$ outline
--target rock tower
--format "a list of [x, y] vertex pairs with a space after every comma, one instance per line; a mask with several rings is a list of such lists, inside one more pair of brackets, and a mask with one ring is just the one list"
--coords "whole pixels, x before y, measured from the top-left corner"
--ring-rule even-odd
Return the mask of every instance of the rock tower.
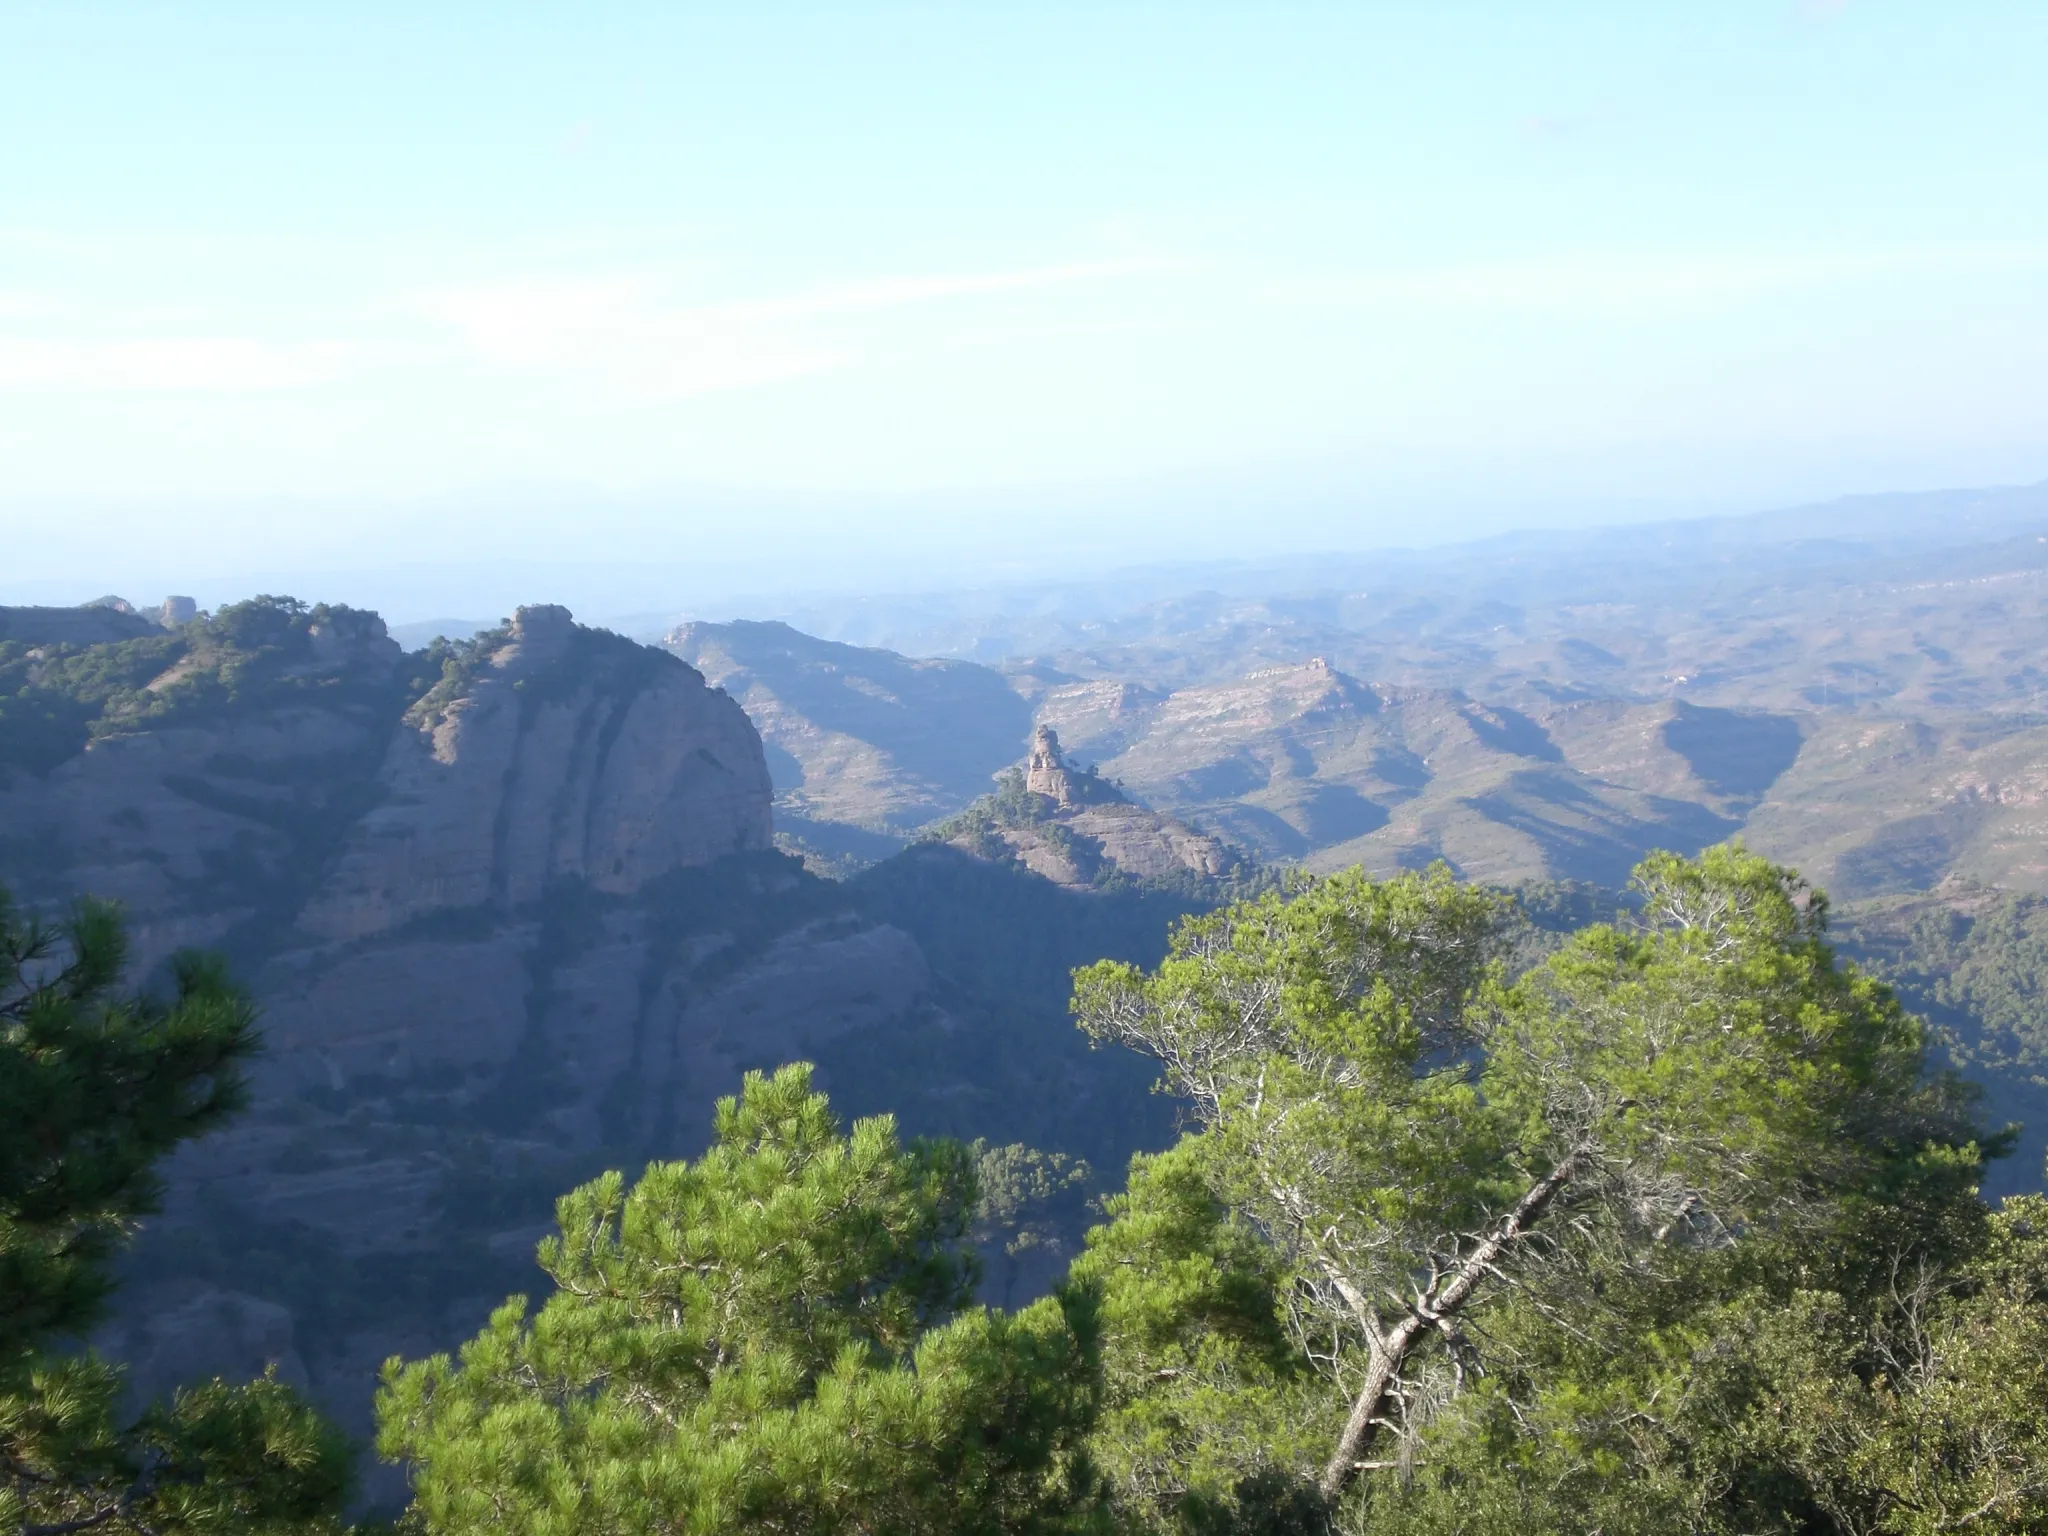
[[1123, 799], [1110, 784], [1089, 772], [1078, 772], [1065, 763], [1056, 732], [1051, 726], [1041, 725], [1034, 732], [1025, 781], [1027, 791], [1050, 798], [1063, 808], [1081, 804], [1117, 801]]

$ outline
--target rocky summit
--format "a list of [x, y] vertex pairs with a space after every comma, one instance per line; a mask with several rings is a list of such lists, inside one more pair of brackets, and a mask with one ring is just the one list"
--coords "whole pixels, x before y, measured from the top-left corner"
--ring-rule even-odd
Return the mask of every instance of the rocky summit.
[[769, 845], [769, 787], [759, 740], [740, 708], [685, 664], [616, 636], [580, 627], [562, 607], [530, 607], [466, 645], [408, 658], [375, 615], [330, 609], [245, 611], [152, 640], [124, 630], [111, 644], [82, 617], [70, 626], [87, 644], [43, 646], [40, 681], [72, 662], [132, 668], [133, 678], [59, 762], [0, 764], [0, 838], [10, 880], [28, 897], [97, 894], [124, 902], [145, 969], [178, 945], [205, 944], [267, 956], [383, 938], [435, 913], [514, 910], [565, 878], [625, 894], [670, 871]]
[[1067, 890], [1148, 888], [1216, 899], [1239, 888], [1253, 873], [1250, 863], [1236, 848], [1181, 821], [1141, 805], [1093, 767], [1079, 768], [1066, 759], [1056, 729], [1040, 724], [1022, 767], [1012, 769], [995, 791], [931, 831], [930, 839], [986, 860], [1012, 864]]
[[[1091, 1056], [1064, 1016], [1066, 972], [1105, 953], [1155, 960], [1169, 922], [1191, 903], [1168, 892], [1078, 895], [944, 846], [926, 845], [848, 886], [821, 879], [771, 845], [771, 777], [761, 738], [738, 702], [672, 653], [578, 624], [564, 607], [528, 607], [470, 640], [406, 653], [374, 613], [260, 598], [208, 615], [94, 609], [9, 611], [16, 639], [0, 638], [0, 885], [42, 911], [89, 893], [121, 901], [132, 933], [131, 979], [150, 984], [179, 947], [220, 949], [258, 1001], [265, 1043], [248, 1112], [171, 1162], [165, 1211], [145, 1228], [102, 1345], [130, 1364], [137, 1394], [274, 1367], [365, 1435], [375, 1373], [385, 1357], [449, 1348], [504, 1294], [537, 1285], [532, 1255], [559, 1192], [595, 1172], [701, 1150], [715, 1102], [750, 1070], [808, 1058], [848, 1111], [898, 1109], [910, 1130], [1069, 1144], [1111, 1168], [1166, 1131], [1141, 1069]], [[996, 1248], [991, 1273], [1004, 1288], [1050, 1283], [1037, 1273]], [[1106, 793], [1075, 811], [1149, 817]]]
[[[0, 644], [46, 717], [83, 716], [70, 737], [9, 731], [14, 760], [0, 764], [0, 874], [21, 898], [48, 907], [87, 893], [121, 900], [136, 938], [131, 970], [141, 980], [180, 946], [224, 948], [258, 996], [266, 1040], [251, 1113], [172, 1164], [167, 1212], [150, 1230], [110, 1343], [136, 1363], [139, 1390], [268, 1362], [360, 1417], [379, 1360], [438, 1331], [403, 1305], [355, 1316], [343, 1282], [380, 1266], [413, 1271], [415, 1288], [448, 1282], [452, 1249], [526, 1259], [527, 1233], [500, 1240], [504, 1205], [448, 1210], [460, 1172], [543, 1164], [709, 1111], [712, 1094], [736, 1085], [747, 1024], [833, 1006], [819, 977], [860, 977], [872, 1008], [916, 991], [924, 963], [905, 937], [873, 928], [780, 936], [760, 958], [714, 964], [735, 942], [721, 933], [658, 931], [648, 894], [769, 849], [771, 789], [759, 739], [737, 703], [676, 657], [576, 623], [563, 607], [529, 607], [469, 643], [406, 655], [373, 614], [264, 600], [170, 628], [109, 608], [8, 613], [37, 643]], [[558, 1086], [544, 1119], [523, 1097], [541, 1077]], [[719, 878], [773, 882], [775, 868]]]

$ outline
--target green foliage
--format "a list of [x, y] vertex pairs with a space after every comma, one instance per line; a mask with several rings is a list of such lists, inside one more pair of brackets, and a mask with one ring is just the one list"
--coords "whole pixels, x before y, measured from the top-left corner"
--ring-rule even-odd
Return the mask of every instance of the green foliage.
[[430, 1531], [738, 1530], [1060, 1531], [1096, 1525], [1099, 1510], [1081, 1440], [1095, 1413], [1099, 1376], [1092, 1297], [1075, 1289], [1011, 1316], [964, 1308], [974, 1267], [961, 1249], [975, 1201], [972, 1158], [958, 1144], [900, 1144], [888, 1118], [860, 1121], [844, 1135], [803, 1065], [749, 1077], [741, 1097], [720, 1101], [715, 1145], [698, 1162], [652, 1165], [629, 1193], [616, 1173], [565, 1196], [539, 1259], [558, 1289], [529, 1320], [524, 1298], [513, 1298], [459, 1357], [388, 1363], [379, 1402], [382, 1451], [413, 1462], [418, 1514]]
[[[1554, 1162], [1585, 1146], [1633, 1181], [1668, 1189], [1671, 1219], [1697, 1229], [1702, 1222], [1733, 1232], [1885, 1186], [1948, 1148], [1962, 1153], [1962, 1188], [1976, 1173], [1967, 1097], [1948, 1079], [1928, 1083], [1926, 1030], [1882, 984], [1838, 961], [1826, 940], [1827, 903], [1790, 873], [1733, 846], [1710, 849], [1695, 862], [1654, 854], [1638, 870], [1643, 916], [1629, 927], [1589, 927], [1501, 999], [1486, 1026], [1488, 1102], [1511, 1118], [1524, 1155]], [[1581, 1099], [1577, 1106], [1560, 1106], [1560, 1091]]]
[[1083, 1229], [1094, 1173], [1085, 1161], [1015, 1143], [997, 1148], [977, 1139], [968, 1149], [974, 1157], [978, 1200], [972, 1234], [983, 1259], [984, 1274], [991, 1268], [996, 1273], [985, 1281], [985, 1294], [1005, 1308], [1013, 1304], [1028, 1265], [1071, 1258], [1072, 1237]]
[[347, 1447], [288, 1389], [272, 1379], [237, 1388], [215, 1382], [122, 1421], [120, 1372], [72, 1343], [104, 1312], [115, 1250], [161, 1194], [154, 1166], [177, 1145], [219, 1125], [246, 1097], [239, 1066], [255, 1048], [252, 1008], [216, 963], [188, 954], [173, 963], [174, 997], [161, 1001], [116, 995], [127, 946], [116, 912], [105, 904], [83, 903], [57, 928], [18, 916], [0, 892], [0, 1519], [29, 1532], [100, 1528], [142, 1531], [300, 1531], [326, 1528], [337, 1514], [349, 1483]]
[[[1965, 1240], [1980, 1156], [1964, 1098], [1950, 1081], [1925, 1078], [1925, 1032], [1884, 987], [1838, 964], [1824, 939], [1826, 902], [1785, 871], [1729, 846], [1690, 860], [1654, 855], [1637, 872], [1642, 918], [1626, 927], [1593, 925], [1511, 984], [1499, 959], [1506, 930], [1502, 899], [1458, 885], [1443, 868], [1377, 883], [1356, 872], [1183, 924], [1157, 973], [1105, 964], [1077, 973], [1074, 1010], [1091, 1034], [1151, 1051], [1195, 1110], [1201, 1131], [1182, 1145], [1211, 1196], [1270, 1244], [1296, 1345], [1336, 1392], [1320, 1486], [1334, 1500], [1362, 1468], [1404, 1465], [1365, 1457], [1384, 1426], [1410, 1446], [1487, 1361], [1469, 1320], [1527, 1309], [1530, 1361], [1548, 1329], [1614, 1326], [1608, 1335], [1675, 1349], [1695, 1318], [1660, 1310], [1681, 1296], [1694, 1308], [1728, 1305], [1736, 1289], [1790, 1274], [1865, 1294], [1882, 1259], [1909, 1246], [1936, 1263]], [[1531, 1366], [1521, 1398], [1500, 1378], [1472, 1401], [1502, 1405], [1491, 1443], [1558, 1379]]]
[[2021, 1155], [1994, 1180], [2002, 1190], [2039, 1189], [2044, 1151], [2048, 1151], [2048, 902], [2037, 896], [1958, 885], [1945, 886], [1938, 896], [1867, 904], [1850, 918], [1851, 939], [1875, 971], [1894, 986], [1908, 1005], [1939, 1027], [1946, 1052], [1959, 1069], [1986, 1086], [1986, 1108], [1993, 1118], [2019, 1124]]
[[1959, 1025], [1955, 1045], [1959, 1065], [1987, 1072], [2017, 1074], [2037, 1084], [2048, 1085], [2048, 901], [2024, 893], [1984, 893], [1969, 911], [1947, 906], [1924, 912], [1911, 925], [1899, 968], [1899, 983], [1932, 1012]]
[[[547, 664], [516, 682], [521, 709], [529, 715], [546, 702], [564, 700], [593, 685], [623, 702], [664, 671], [686, 665], [667, 653], [606, 630], [578, 626], [568, 632], [559, 650]], [[420, 682], [406, 716], [415, 723], [436, 724], [453, 703], [464, 696], [492, 656], [516, 637], [510, 621], [461, 640], [438, 637], [410, 663]], [[612, 718], [623, 719], [622, 708]]]
[[[1972, 1527], [2036, 1531], [2048, 1525], [2048, 1201], [2032, 1196], [2012, 1201], [1990, 1221], [1983, 1250], [1946, 1277], [1924, 1270], [1904, 1276], [1862, 1328], [1855, 1328], [1828, 1299], [1813, 1298], [1803, 1310], [1785, 1317], [1775, 1395], [1783, 1409], [1785, 1454], [1839, 1525], [1919, 1536]], [[1777, 1414], [1757, 1415], [1767, 1426]]]
[[383, 634], [377, 616], [340, 605], [309, 605], [288, 597], [258, 596], [159, 636], [85, 646], [0, 644], [0, 764], [44, 774], [97, 739], [172, 724], [221, 718], [295, 701], [370, 707], [395, 716], [401, 702], [424, 686], [408, 668], [362, 644]]
[[1513, 1302], [1491, 1321], [1491, 1351], [1506, 1368], [1449, 1406], [1421, 1440], [1410, 1479], [1373, 1487], [1365, 1518], [1387, 1533], [1464, 1531], [1761, 1532], [1921, 1533], [2040, 1530], [2048, 1509], [2048, 1212], [2036, 1196], [1980, 1216], [1973, 1249], [1946, 1262], [1896, 1254], [1888, 1284], [1863, 1296], [1768, 1274], [1749, 1287], [1717, 1286], [1706, 1273], [1648, 1284], [1615, 1269], [1602, 1274], [1603, 1294], [1572, 1309], [1573, 1332]]
[[1063, 851], [1079, 856], [1072, 833], [1057, 824], [1058, 804], [1053, 798], [1027, 790], [1024, 770], [1013, 766], [998, 779], [996, 790], [980, 798], [964, 810], [925, 830], [920, 841], [963, 844], [986, 858], [1007, 859], [1010, 851], [999, 835], [1001, 829], [1031, 827]]
[[136, 708], [146, 684], [166, 671], [188, 648], [183, 636], [167, 634], [87, 647], [60, 645], [30, 648], [17, 642], [0, 642], [0, 764], [42, 773], [83, 750], [93, 734], [93, 726], [110, 710], [118, 713]]
[[1227, 1211], [1208, 1188], [1204, 1149], [1197, 1138], [1165, 1153], [1134, 1159], [1126, 1192], [1107, 1201], [1108, 1222], [1092, 1231], [1070, 1278], [1100, 1288], [1106, 1398], [1093, 1449], [1117, 1492], [1124, 1520], [1139, 1527], [1242, 1531], [1287, 1528], [1254, 1518], [1256, 1508], [1274, 1515], [1306, 1506], [1318, 1522], [1326, 1510], [1311, 1478], [1323, 1447], [1328, 1392], [1286, 1329], [1283, 1313], [1284, 1261], [1259, 1233]]
[[[883, 921], [912, 933], [932, 965], [938, 1004], [815, 1041], [821, 1074], [846, 1117], [894, 1109], [903, 1132], [1047, 1147], [1102, 1169], [1121, 1169], [1134, 1150], [1171, 1140], [1173, 1105], [1149, 1094], [1147, 1064], [1126, 1052], [1092, 1052], [1065, 1015], [1066, 976], [1073, 966], [1105, 952], [1156, 961], [1180, 904], [1164, 897], [1086, 897], [946, 849], [925, 848], [843, 885], [811, 877], [793, 859], [763, 850], [668, 874], [628, 899], [561, 884], [545, 892], [528, 965], [537, 999], [615, 929], [620, 912], [645, 913], [648, 975], [674, 971], [707, 991], [751, 965], [794, 928], [854, 932]], [[263, 1218], [237, 1199], [207, 1199], [175, 1225], [151, 1225], [125, 1267], [135, 1283], [183, 1281], [253, 1293], [290, 1309], [298, 1352], [318, 1369], [349, 1336], [370, 1328], [451, 1344], [475, 1331], [485, 1312], [472, 1301], [451, 1322], [451, 1298], [499, 1298], [527, 1287], [531, 1251], [489, 1246], [492, 1236], [546, 1221], [558, 1194], [613, 1166], [633, 1174], [649, 1160], [702, 1151], [688, 1087], [652, 1095], [635, 1069], [600, 1104], [602, 1145], [560, 1146], [546, 1120], [560, 1105], [558, 1054], [537, 1031], [489, 1086], [463, 1076], [356, 1074], [342, 1088], [308, 1087], [296, 1103], [261, 1106], [261, 1115], [298, 1120], [289, 1156], [325, 1166], [353, 1156], [430, 1158], [449, 1169], [418, 1237], [388, 1251], [343, 1252], [325, 1228]], [[1055, 1287], [1094, 1216], [1093, 1184], [1064, 1187], [1017, 1212], [1016, 1225], [975, 1233], [985, 1264], [982, 1298], [1009, 1306]], [[472, 913], [425, 918], [404, 930], [405, 940], [468, 939], [491, 930]]]
[[112, 1283], [106, 1268], [132, 1219], [155, 1208], [161, 1190], [153, 1165], [180, 1143], [213, 1128], [243, 1104], [247, 1092], [238, 1066], [254, 1048], [253, 1011], [216, 965], [196, 955], [182, 955], [174, 968], [176, 995], [171, 1004], [110, 996], [126, 961], [126, 942], [116, 909], [104, 903], [82, 902], [58, 928], [18, 916], [0, 892], [0, 1134], [0, 1355], [16, 1359], [48, 1335], [78, 1333], [97, 1321]]
[[490, 657], [512, 638], [508, 622], [460, 640], [438, 635], [417, 657], [417, 671], [433, 681], [411, 705], [408, 714], [427, 722], [438, 722], [450, 704], [466, 694], [472, 681], [488, 662]]

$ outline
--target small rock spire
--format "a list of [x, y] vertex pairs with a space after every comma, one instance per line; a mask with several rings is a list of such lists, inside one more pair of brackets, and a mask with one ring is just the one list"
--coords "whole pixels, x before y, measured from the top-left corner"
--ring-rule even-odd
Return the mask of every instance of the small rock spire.
[[1048, 725], [1040, 725], [1034, 732], [1025, 775], [1025, 790], [1053, 799], [1062, 808], [1083, 803], [1120, 801], [1122, 797], [1114, 787], [1090, 773], [1078, 772], [1065, 763], [1056, 731]]
[[1039, 725], [1034, 732], [1026, 776], [1026, 790], [1047, 796], [1064, 805], [1070, 801], [1069, 771], [1064, 763], [1056, 731], [1048, 725]]

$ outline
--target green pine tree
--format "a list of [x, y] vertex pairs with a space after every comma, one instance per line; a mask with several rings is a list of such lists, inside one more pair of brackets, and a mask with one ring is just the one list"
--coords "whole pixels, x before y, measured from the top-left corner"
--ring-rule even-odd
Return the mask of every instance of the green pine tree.
[[1325, 1449], [1332, 1392], [1287, 1328], [1281, 1299], [1286, 1282], [1285, 1259], [1248, 1222], [1228, 1211], [1211, 1191], [1198, 1141], [1191, 1139], [1162, 1154], [1135, 1158], [1126, 1191], [1105, 1203], [1109, 1220], [1091, 1231], [1071, 1278], [1100, 1289], [1105, 1380], [1105, 1410], [1091, 1443], [1131, 1523], [1146, 1529], [1185, 1529], [1195, 1533], [1321, 1531], [1328, 1520], [1323, 1499], [1306, 1471]]
[[300, 1532], [331, 1528], [348, 1492], [350, 1460], [345, 1442], [286, 1387], [272, 1379], [235, 1387], [216, 1382], [124, 1417], [121, 1371], [77, 1344], [103, 1313], [113, 1286], [112, 1261], [138, 1218], [156, 1209], [161, 1190], [155, 1167], [174, 1147], [221, 1124], [246, 1098], [241, 1065], [257, 1047], [253, 1010], [217, 962], [189, 953], [176, 958], [169, 1001], [121, 995], [126, 939], [114, 907], [85, 901], [56, 927], [21, 916], [0, 891], [0, 1526], [35, 1536], [89, 1530], [152, 1532]]
[[1101, 1391], [1094, 1298], [1076, 1287], [1011, 1315], [969, 1307], [975, 1265], [963, 1246], [976, 1204], [973, 1156], [955, 1143], [901, 1143], [889, 1118], [863, 1119], [845, 1134], [802, 1064], [747, 1078], [742, 1095], [719, 1102], [715, 1145], [698, 1161], [651, 1165], [631, 1189], [613, 1172], [564, 1197], [538, 1259], [557, 1289], [535, 1313], [515, 1296], [458, 1356], [387, 1365], [379, 1401], [382, 1451], [413, 1466], [417, 1518], [433, 1533], [643, 1531], [690, 1533], [881, 1531], [956, 1535], [1084, 1530], [1101, 1524], [1101, 1499], [1083, 1447]]
[[[1783, 1307], [1800, 1284], [1868, 1298], [1901, 1255], [1939, 1265], [1968, 1251], [1981, 1153], [1964, 1095], [1926, 1072], [1925, 1031], [1883, 987], [1838, 964], [1824, 940], [1826, 903], [1789, 873], [1732, 847], [1689, 861], [1659, 854], [1640, 869], [1641, 923], [1589, 927], [1519, 979], [1508, 976], [1505, 904], [1436, 870], [1380, 882], [1355, 872], [1184, 923], [1155, 973], [1107, 963], [1077, 973], [1075, 1011], [1092, 1035], [1151, 1052], [1198, 1123], [1171, 1158], [1141, 1170], [1109, 1230], [1092, 1238], [1084, 1273], [1161, 1219], [1161, 1175], [1178, 1181], [1182, 1238], [1105, 1295], [1113, 1381], [1156, 1383], [1111, 1406], [1100, 1455], [1119, 1474], [1124, 1507], [1197, 1525], [1201, 1507], [1246, 1500], [1220, 1472], [1233, 1440], [1264, 1437], [1271, 1466], [1235, 1469], [1245, 1490], [1315, 1481], [1327, 1506], [1379, 1524], [1402, 1517], [1438, 1426], [1467, 1422], [1469, 1452], [1423, 1529], [1542, 1529], [1549, 1516], [1621, 1529], [1645, 1468], [1631, 1437], [1707, 1374], [1693, 1358], [1743, 1306]], [[1293, 1347], [1219, 1354], [1215, 1333], [1184, 1332], [1203, 1307], [1202, 1266], [1264, 1289]], [[1545, 1414], [1579, 1427], [1548, 1478], [1568, 1495], [1538, 1512], [1509, 1471], [1528, 1462]], [[1730, 1476], [1676, 1472], [1677, 1491], [1640, 1528], [1717, 1528], [1701, 1508], [1732, 1498]], [[1115, 1319], [1141, 1302], [1160, 1308], [1163, 1323], [1120, 1334]], [[1283, 1529], [1269, 1497], [1238, 1521]]]

